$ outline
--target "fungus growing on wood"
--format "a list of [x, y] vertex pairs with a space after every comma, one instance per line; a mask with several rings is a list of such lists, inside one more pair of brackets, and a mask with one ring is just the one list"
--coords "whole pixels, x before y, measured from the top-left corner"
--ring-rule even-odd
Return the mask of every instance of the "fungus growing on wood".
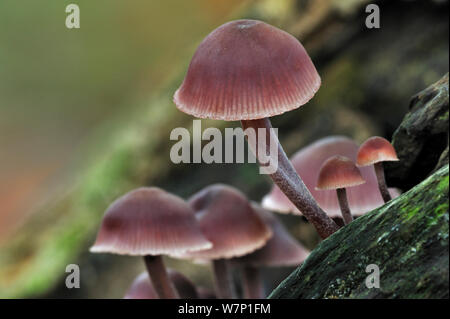
[[398, 157], [394, 148], [389, 141], [381, 137], [375, 136], [365, 141], [361, 146], [358, 151], [356, 164], [361, 167], [373, 165], [377, 178], [379, 190], [384, 201], [384, 202], [389, 202], [392, 198], [387, 186], [384, 173], [383, 162], [388, 161], [399, 161]]
[[268, 162], [271, 169], [270, 176], [283, 192], [315, 227], [321, 237], [326, 238], [338, 229], [337, 225], [319, 206], [289, 161], [272, 128], [269, 118], [297, 108], [309, 101], [320, 87], [321, 81], [315, 67], [303, 46], [296, 38], [286, 32], [260, 21], [252, 20], [235, 20], [227, 23], [212, 31], [200, 44], [192, 59], [184, 81], [174, 96], [174, 102], [180, 110], [196, 117], [230, 121], [240, 121], [245, 130], [252, 129], [255, 134], [265, 133], [265, 138], [247, 138], [249, 145], [262, 165], [262, 157], [268, 157]]
[[345, 224], [349, 224], [353, 219], [348, 203], [346, 188], [357, 186], [366, 183], [362, 177], [360, 172], [354, 163], [348, 158], [341, 156], [334, 156], [325, 161], [320, 170], [316, 188], [317, 190], [336, 190], [337, 196], [343, 219]]

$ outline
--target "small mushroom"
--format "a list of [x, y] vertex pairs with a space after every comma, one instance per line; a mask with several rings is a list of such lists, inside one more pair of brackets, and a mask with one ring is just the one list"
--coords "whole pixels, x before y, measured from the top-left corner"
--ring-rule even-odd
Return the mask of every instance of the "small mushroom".
[[345, 224], [349, 224], [353, 219], [348, 203], [346, 191], [346, 188], [360, 185], [365, 183], [365, 181], [362, 177], [360, 172], [354, 163], [348, 158], [341, 156], [334, 156], [325, 161], [320, 170], [316, 188], [317, 190], [336, 190], [338, 201], [340, 206], [343, 219]]
[[159, 299], [159, 295], [154, 289], [147, 272], [143, 272], [137, 276], [129, 288], [124, 297], [124, 299]]
[[194, 210], [201, 229], [207, 239], [213, 243], [213, 246], [209, 249], [194, 252], [190, 252], [174, 257], [212, 261], [214, 273], [216, 294], [218, 298], [224, 298], [229, 299], [235, 297], [235, 292], [232, 282], [232, 278], [229, 267], [228, 260], [232, 258], [242, 256], [250, 253], [261, 247], [269, 240], [272, 235], [270, 228], [262, 221], [252, 208], [246, 197], [239, 191], [229, 186], [219, 184], [215, 184], [207, 187], [191, 197], [188, 202]]
[[[322, 209], [332, 218], [341, 218], [341, 212], [335, 191], [319, 191], [315, 189], [319, 173], [320, 168], [325, 161], [329, 158], [336, 155], [344, 156], [355, 162], [359, 146], [356, 142], [349, 138], [344, 136], [330, 136], [318, 140], [302, 148], [291, 157], [292, 164]], [[384, 202], [378, 190], [378, 185], [376, 176], [372, 167], [361, 167], [360, 172], [366, 183], [351, 188], [347, 190], [347, 196], [350, 208], [354, 216], [361, 215], [384, 204]], [[270, 193], [265, 196], [262, 201], [262, 206], [267, 209], [281, 213], [287, 213], [302, 214], [289, 200], [275, 184]], [[392, 196], [397, 197], [401, 193], [396, 189], [390, 188], [389, 190]]]
[[[154, 289], [147, 272], [144, 272], [139, 275], [135, 279], [125, 295], [123, 299], [159, 299], [158, 293]], [[179, 295], [181, 299], [199, 299], [195, 285], [186, 277], [182, 274], [172, 269], [168, 269], [168, 274], [169, 278], [173, 284]]]
[[304, 247], [293, 237], [289, 233], [282, 223], [275, 215], [264, 209], [254, 202], [252, 206], [262, 220], [272, 229], [273, 235], [271, 239], [261, 248], [252, 253], [232, 260], [233, 264], [241, 267], [243, 282], [243, 287], [244, 297], [250, 299], [258, 299], [265, 298], [265, 294], [261, 274], [261, 267], [287, 267], [300, 265], [309, 255], [309, 251]]
[[155, 187], [134, 189], [111, 204], [106, 211], [95, 243], [89, 250], [94, 253], [109, 253], [125, 255], [143, 256], [148, 271], [154, 288], [160, 298], [167, 299], [178, 298], [177, 293], [168, 277], [161, 255], [168, 255], [210, 248], [212, 244], [203, 235], [192, 210], [188, 204], [180, 198]]
[[391, 200], [392, 198], [387, 186], [384, 173], [383, 162], [388, 161], [399, 161], [398, 157], [394, 148], [389, 141], [381, 137], [375, 136], [366, 140], [360, 147], [357, 155], [357, 159], [356, 164], [361, 167], [368, 166], [373, 164], [378, 183], [379, 190], [383, 199], [385, 203]]
[[[254, 20], [237, 20], [226, 23], [214, 30], [202, 41], [192, 59], [184, 81], [174, 96], [174, 102], [180, 110], [196, 117], [230, 121], [240, 121], [244, 129], [254, 129], [256, 136], [261, 128], [267, 137], [261, 142], [259, 137], [248, 139], [248, 144], [262, 164], [261, 153], [269, 157], [269, 164], [277, 163], [276, 171], [269, 175], [272, 179], [286, 195], [314, 226], [322, 238], [326, 238], [339, 228], [318, 205], [288, 159], [272, 128], [269, 118], [297, 108], [307, 103], [320, 87], [321, 81], [315, 67], [303, 46], [296, 38], [286, 32], [260, 21]], [[276, 143], [277, 156], [270, 151], [269, 140]]]

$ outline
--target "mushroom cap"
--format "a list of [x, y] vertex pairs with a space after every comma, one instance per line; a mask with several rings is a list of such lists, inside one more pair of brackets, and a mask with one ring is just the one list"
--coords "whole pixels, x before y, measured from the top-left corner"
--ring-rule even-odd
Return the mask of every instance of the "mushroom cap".
[[252, 202], [252, 206], [257, 213], [272, 230], [273, 234], [272, 238], [266, 243], [266, 245], [252, 253], [232, 260], [234, 264], [257, 267], [279, 267], [298, 266], [308, 257], [309, 251], [304, 247], [293, 237], [290, 234], [279, 219], [272, 213], [266, 210]]
[[181, 258], [190, 258], [203, 260], [222, 259], [227, 259], [244, 255], [262, 247], [269, 239], [272, 235], [270, 228], [265, 224], [253, 209], [245, 196], [239, 191], [229, 186], [220, 184], [216, 184], [207, 187], [191, 197], [189, 203], [195, 212], [201, 229], [209, 241], [213, 243], [212, 248], [200, 251], [190, 252], [174, 256]]
[[224, 24], [213, 31], [201, 42], [191, 61], [185, 78], [179, 89], [175, 92], [174, 101], [180, 110], [196, 117], [230, 121], [235, 120], [247, 120], [264, 118], [274, 116], [295, 109], [308, 102], [319, 88], [321, 83], [320, 78], [310, 58], [302, 45], [296, 38], [282, 30], [260, 21], [254, 20], [236, 20]]
[[359, 166], [368, 166], [379, 162], [388, 161], [399, 161], [398, 157], [394, 148], [389, 141], [381, 137], [375, 136], [366, 140], [360, 147], [357, 156], [356, 164]]
[[160, 299], [152, 284], [150, 280], [149, 276], [147, 272], [143, 272], [137, 276], [129, 288], [124, 297], [124, 299]]
[[353, 162], [346, 157], [337, 155], [332, 157], [325, 161], [320, 169], [316, 189], [319, 190], [334, 190], [339, 188], [343, 188], [352, 187], [365, 183], [365, 180], [363, 179], [359, 170]]
[[156, 187], [143, 187], [130, 192], [113, 202], [106, 211], [95, 243], [91, 248], [90, 252], [107, 252], [116, 254], [135, 255], [159, 255], [211, 248], [211, 244], [202, 233], [192, 210], [188, 204], [180, 198]]
[[[330, 136], [318, 140], [301, 149], [291, 157], [292, 164], [319, 205], [330, 217], [341, 217], [340, 209], [336, 194], [334, 190], [320, 191], [316, 190], [315, 188], [321, 166], [325, 160], [334, 155], [339, 155], [347, 157], [355, 162], [358, 149], [358, 145], [352, 139], [342, 136]], [[353, 214], [360, 215], [384, 204], [384, 202], [379, 192], [377, 180], [373, 168], [369, 167], [362, 167], [360, 170], [362, 176], [366, 183], [347, 189], [347, 196], [350, 208]], [[262, 206], [267, 209], [282, 213], [287, 213], [302, 214], [281, 191], [275, 184], [270, 193], [263, 198]], [[400, 192], [389, 189], [393, 198], [398, 196]]]
[[[147, 272], [144, 272], [138, 275], [131, 285], [124, 297], [124, 299], [160, 299], [156, 291], [155, 291]], [[172, 269], [168, 269], [168, 274], [169, 278], [174, 285], [181, 299], [197, 299], [198, 297], [197, 290], [194, 284], [187, 277], [180, 273]]]

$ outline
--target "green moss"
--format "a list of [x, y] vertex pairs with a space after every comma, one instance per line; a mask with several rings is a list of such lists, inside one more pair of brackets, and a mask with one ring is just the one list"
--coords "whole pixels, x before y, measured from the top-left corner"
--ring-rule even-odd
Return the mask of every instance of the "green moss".
[[[440, 298], [448, 296], [448, 173], [449, 167], [447, 165], [414, 188], [379, 208], [357, 219], [322, 242], [311, 254], [304, 264], [276, 288], [270, 297], [276, 298]], [[365, 280], [368, 274], [365, 270], [368, 264], [377, 264], [380, 270], [380, 289], [368, 289], [365, 285]]]
[[444, 114], [439, 117], [440, 122], [441, 121], [445, 121], [448, 122], [449, 118], [449, 111], [447, 110]]
[[449, 185], [449, 177], [447, 176], [440, 181], [438, 186], [437, 189], [438, 191], [443, 193], [446, 192], [448, 193]]

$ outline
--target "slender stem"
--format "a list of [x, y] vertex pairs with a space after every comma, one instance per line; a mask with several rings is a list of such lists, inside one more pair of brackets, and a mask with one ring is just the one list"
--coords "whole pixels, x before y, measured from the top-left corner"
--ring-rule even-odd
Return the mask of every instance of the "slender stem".
[[343, 218], [345, 224], [348, 224], [353, 221], [353, 219], [349, 206], [347, 198], [346, 189], [344, 188], [338, 188], [337, 190], [336, 188], [337, 196], [338, 200], [341, 211]]
[[224, 259], [213, 260], [213, 266], [215, 285], [216, 294], [219, 299], [233, 299], [235, 295], [234, 290], [233, 280], [230, 272], [228, 262]]
[[179, 296], [171, 281], [168, 276], [163, 260], [161, 256], [144, 256], [144, 260], [153, 286], [155, 290], [161, 299], [179, 299]]
[[[315, 227], [318, 233], [322, 238], [326, 238], [339, 229], [335, 222], [321, 209], [293, 167], [272, 129], [269, 117], [264, 119], [240, 121], [244, 130], [251, 128], [258, 132], [258, 128], [262, 128], [266, 130], [266, 141], [265, 145], [259, 145], [258, 137], [254, 140], [247, 138], [249, 144], [261, 165], [260, 152], [257, 147], [262, 147], [264, 153], [279, 164], [276, 171], [270, 176], [274, 182], [289, 199]], [[278, 144], [277, 151], [277, 158], [274, 158], [270, 151], [270, 140], [274, 141]]]
[[392, 199], [387, 187], [385, 179], [383, 163], [379, 162], [374, 164], [375, 173], [377, 178], [379, 189], [382, 197], [385, 203], [391, 200]]
[[245, 299], [261, 299], [265, 298], [264, 293], [264, 289], [260, 269], [256, 267], [248, 266], [244, 266], [241, 270], [242, 274], [243, 284], [243, 294]]

